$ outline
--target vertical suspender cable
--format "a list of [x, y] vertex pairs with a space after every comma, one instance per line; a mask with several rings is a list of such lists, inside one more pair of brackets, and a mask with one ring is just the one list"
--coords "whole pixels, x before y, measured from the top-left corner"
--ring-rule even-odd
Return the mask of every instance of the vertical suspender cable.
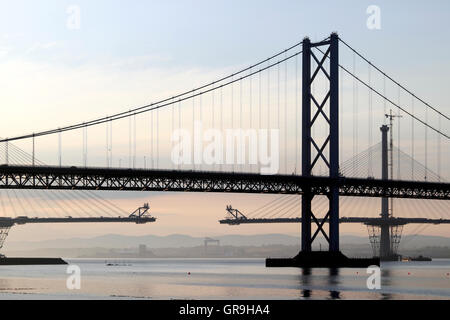
[[[241, 79], [239, 82], [239, 101], [240, 113], [239, 117], [240, 127], [239, 129], [241, 130], [245, 129], [243, 127], [243, 113], [242, 94], [242, 87], [243, 83]], [[242, 173], [243, 169], [245, 162], [245, 153], [244, 153], [242, 161], [243, 161], [240, 166], [240, 169]]]
[[[192, 139], [194, 139], [195, 135], [195, 97], [196, 96], [192, 97]], [[195, 145], [193, 142], [191, 151], [192, 153], [192, 162], [194, 170], [195, 170]], [[193, 91], [195, 91], [194, 89]]]
[[[233, 81], [231, 84], [231, 129], [234, 129], [234, 74], [233, 76], [232, 74], [231, 81]], [[234, 173], [235, 165], [235, 151], [237, 150], [233, 150], [233, 157], [234, 157], [232, 161], [232, 170]], [[233, 146], [234, 148], [236, 147], [234, 146]]]
[[[181, 129], [181, 102], [179, 99], [178, 108], [178, 128], [180, 132]], [[180, 163], [178, 163], [178, 169], [180, 169]]]
[[32, 142], [32, 166], [35, 166], [35, 136], [33, 133]]
[[[441, 181], [441, 135], [439, 134], [437, 134], [437, 153], [438, 153], [437, 158], [438, 166], [437, 164], [438, 170], [438, 181]], [[438, 121], [438, 126], [440, 132], [441, 130], [441, 117], [439, 114]]]
[[[429, 127], [425, 126], [425, 177], [424, 177], [426, 182], [427, 181], [428, 169], [428, 128]], [[428, 123], [428, 106], [426, 106], [425, 113], [425, 123], [429, 124]]]
[[[384, 74], [383, 79], [383, 96], [386, 97], [386, 77]], [[387, 104], [386, 106], [387, 102], [386, 99], [383, 99], [383, 101], [384, 115], [388, 114], [387, 113]], [[385, 116], [385, 124], [386, 124], [386, 119], [387, 119]]]
[[339, 110], [340, 126], [339, 130], [340, 132], [340, 145], [341, 155], [345, 155], [344, 144], [344, 136], [343, 131], [344, 133], [343, 118], [344, 118], [343, 113], [344, 108], [343, 105], [344, 101], [343, 92], [343, 88], [344, 78], [343, 80], [344, 73], [341, 68], [339, 68], [340, 76], [339, 74], [340, 84], [340, 91], [339, 95], [340, 99], [339, 107], [340, 106]]
[[85, 163], [85, 128], [83, 125], [82, 132], [82, 164], [84, 167]]
[[159, 107], [156, 111], [156, 147], [156, 168], [159, 169], [159, 113], [160, 109]]
[[[199, 95], [199, 115], [201, 125], [203, 121], [203, 117], [202, 102], [202, 95]], [[200, 171], [202, 168], [202, 159], [199, 159], [200, 163], [199, 162]]]
[[[287, 175], [288, 173], [287, 160], [287, 155], [288, 151], [287, 142], [288, 136], [287, 138], [288, 129], [287, 112], [288, 108], [287, 97], [287, 60], [285, 60], [285, 66], [284, 71], [285, 77], [284, 81], [285, 87], [285, 91], [284, 104], [285, 102], [284, 109], [284, 138], [285, 158], [285, 169]], [[287, 58], [287, 53], [285, 53], [285, 58]]]
[[83, 125], [82, 132], [82, 164], [84, 167], [85, 153], [85, 128]]
[[150, 114], [150, 119], [151, 123], [150, 128], [151, 133], [150, 134], [150, 156], [151, 158], [150, 165], [153, 170], [154, 164], [154, 144], [153, 140], [154, 136], [154, 118], [153, 111], [151, 111]]
[[[373, 139], [372, 134], [372, 118], [373, 114], [372, 105], [372, 92], [369, 88], [369, 115], [368, 120], [369, 118], [368, 129], [368, 136], [369, 160], [368, 173], [368, 177], [372, 177], [373, 175], [373, 168], [372, 147], [372, 143]], [[371, 67], [369, 63], [368, 68], [368, 77], [369, 87], [371, 87]]]
[[[252, 101], [252, 78], [250, 75], [249, 80], [249, 129], [252, 129], [252, 120], [253, 116]], [[252, 166], [249, 161], [249, 172], [253, 171], [252, 170]], [[249, 74], [253, 73], [252, 72], [252, 69], [250, 67]]]
[[83, 128], [83, 164], [85, 168], [87, 165], [87, 129], [86, 124]]
[[[359, 104], [358, 106], [359, 100], [359, 87], [358, 83], [355, 78], [355, 156], [359, 154]], [[355, 63], [355, 75], [356, 73], [356, 61]]]
[[243, 83], [241, 79], [239, 82], [239, 108], [240, 112], [239, 117], [239, 128], [242, 129], [243, 129], [243, 118], [242, 120], [243, 112], [242, 94], [242, 87]]
[[[172, 111], [172, 129], [171, 134], [173, 135], [175, 128], [175, 101], [176, 100], [172, 99], [172, 105], [171, 103]], [[172, 168], [173, 166], [173, 161], [172, 163]]]
[[113, 128], [112, 130], [113, 124], [113, 122], [114, 121], [110, 120], [110, 140], [109, 153], [110, 167], [114, 166], [113, 165]]
[[128, 149], [128, 165], [130, 169], [132, 166], [132, 121], [131, 117], [128, 117], [129, 135], [128, 140], [129, 144]]
[[[221, 86], [220, 89], [220, 130], [223, 138], [224, 134], [224, 130], [223, 125], [224, 127], [223, 109], [223, 86]], [[222, 145], [222, 149], [220, 152], [221, 156], [220, 167], [220, 171], [222, 170], [222, 166], [224, 161], [223, 147]]]
[[[267, 130], [271, 129], [270, 128], [270, 73], [271, 69], [269, 68], [268, 67], [267, 72], [268, 77], [267, 80], [267, 117]], [[268, 65], [270, 65], [270, 60], [269, 58]]]
[[[355, 113], [354, 117], [355, 121], [355, 156], [358, 155], [359, 151], [359, 112], [358, 114], [359, 107], [358, 102], [359, 104], [359, 88], [358, 83], [355, 78]], [[355, 62], [355, 75], [356, 73], [356, 60]]]
[[262, 100], [261, 96], [262, 92], [261, 88], [262, 84], [262, 72], [259, 72], [258, 77], [259, 82], [258, 87], [258, 101], [259, 107], [258, 105], [259, 110], [258, 115], [259, 116], [258, 123], [258, 129], [261, 130], [262, 128]]
[[62, 134], [60, 130], [58, 136], [58, 141], [59, 157], [59, 165], [61, 168], [62, 164], [62, 139], [61, 134]]
[[150, 142], [149, 149], [149, 157], [148, 155], [149, 161], [149, 168], [153, 169], [154, 167], [154, 163], [155, 159], [154, 154], [154, 113], [155, 112], [151, 111], [149, 117], [150, 126], [149, 135]]
[[295, 59], [295, 152], [294, 171], [296, 175], [296, 171], [298, 162], [298, 147], [299, 149], [298, 142], [298, 126], [299, 122], [298, 115], [298, 93], [299, 89], [298, 82], [298, 57], [296, 54]]
[[85, 165], [87, 168], [88, 156], [88, 128], [86, 125], [85, 129], [86, 133], [85, 134]]
[[[191, 136], [193, 140], [195, 136], [194, 132], [195, 128], [195, 96], [193, 96], [192, 99], [192, 131]], [[195, 152], [194, 143], [192, 143], [191, 150], [191, 156], [193, 168], [195, 171]], [[195, 90], [194, 88], [193, 93]]]
[[[261, 134], [262, 124], [262, 72], [260, 71], [258, 75], [259, 84], [258, 85], [258, 96], [259, 94], [258, 101], [259, 107], [258, 114], [259, 118], [258, 120], [258, 124], [259, 134]], [[257, 167], [258, 172], [260, 171], [259, 164]]]
[[[253, 102], [252, 99], [252, 78], [250, 75], [249, 80], [249, 116], [249, 128], [252, 129], [253, 108], [252, 103]], [[251, 74], [252, 73], [252, 69], [250, 67], [249, 74]]]
[[106, 167], [109, 167], [109, 122], [105, 122], [105, 127], [106, 131], [105, 138], [106, 140], [105, 153]]
[[7, 140], [5, 143], [5, 162], [8, 166], [9, 162], [9, 143]]
[[280, 125], [280, 63], [278, 63], [277, 66], [277, 128], [279, 132], [281, 126]]
[[[215, 125], [215, 100], [214, 102], [215, 87], [214, 90], [211, 91], [211, 101], [212, 105], [211, 112], [211, 128], [214, 129]], [[216, 165], [215, 161], [212, 165], [213, 171], [215, 168], [215, 163]]]
[[[401, 169], [400, 160], [401, 140], [401, 123], [400, 119], [401, 115], [400, 116], [400, 111], [398, 108], [398, 116], [397, 135], [397, 146], [398, 150], [397, 155], [397, 179], [400, 180], [401, 178]], [[401, 99], [401, 94], [400, 87], [398, 87], [398, 104], [400, 107]]]
[[136, 145], [137, 144], [136, 137], [136, 114], [134, 114], [133, 117], [133, 170], [136, 166]]
[[[356, 165], [357, 143], [356, 141], [357, 137], [357, 85], [356, 80], [357, 79], [353, 78], [353, 130], [353, 174], [355, 177]], [[354, 53], [353, 58], [353, 74], [356, 74], [356, 58]]]
[[413, 117], [411, 117], [411, 160], [411, 179], [414, 180], [414, 167], [415, 149], [415, 145], [414, 118], [414, 96], [411, 95], [412, 107], [412, 113]]

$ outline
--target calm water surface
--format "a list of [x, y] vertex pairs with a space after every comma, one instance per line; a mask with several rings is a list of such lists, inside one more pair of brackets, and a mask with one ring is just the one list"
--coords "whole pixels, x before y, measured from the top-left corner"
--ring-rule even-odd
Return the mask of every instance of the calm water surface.
[[437, 259], [431, 262], [411, 262], [383, 263], [382, 268], [381, 290], [367, 290], [366, 283], [368, 275], [365, 269], [314, 269], [309, 273], [297, 268], [265, 268], [263, 259], [109, 259], [66, 259], [69, 263], [78, 265], [81, 270], [81, 290], [70, 290], [66, 288], [67, 266], [0, 266], [0, 299], [131, 299], [314, 299], [450, 299], [450, 259]]

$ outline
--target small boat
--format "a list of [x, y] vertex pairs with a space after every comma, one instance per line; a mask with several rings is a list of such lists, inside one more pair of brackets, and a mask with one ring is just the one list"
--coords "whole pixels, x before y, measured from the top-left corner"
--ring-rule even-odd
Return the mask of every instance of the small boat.
[[131, 264], [127, 263], [110, 262], [109, 262], [105, 261], [105, 265], [108, 266], [131, 266]]
[[432, 261], [432, 258], [428, 257], [425, 257], [421, 255], [420, 255], [416, 257], [412, 257], [411, 256], [410, 261]]

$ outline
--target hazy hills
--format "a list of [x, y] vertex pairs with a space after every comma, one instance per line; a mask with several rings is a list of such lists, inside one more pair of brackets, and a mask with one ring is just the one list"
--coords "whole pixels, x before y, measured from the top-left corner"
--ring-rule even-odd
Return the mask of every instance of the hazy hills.
[[[95, 247], [110, 248], [125, 248], [136, 247], [144, 243], [149, 249], [156, 248], [169, 248], [192, 247], [203, 245], [204, 237], [195, 237], [187, 235], [175, 234], [164, 236], [149, 235], [141, 236], [129, 236], [114, 234], [108, 234], [90, 238], [79, 238], [59, 239], [43, 241], [6, 241], [4, 251], [19, 250], [27, 250], [47, 248], [91, 248]], [[221, 246], [260, 246], [275, 245], [300, 246], [300, 237], [282, 234], [262, 234], [258, 235], [226, 235], [213, 237], [220, 241]], [[411, 236], [407, 235], [402, 238], [400, 249], [413, 249], [419, 247], [427, 247], [431, 246], [442, 247], [450, 247], [450, 238], [446, 237], [415, 235]], [[349, 245], [369, 246], [369, 242], [368, 237], [345, 235], [341, 235], [341, 241], [342, 247]], [[322, 245], [325, 245], [325, 241], [323, 241]]]
[[[88, 248], [93, 247], [116, 248], [123, 248], [136, 247], [143, 243], [149, 248], [168, 248], [191, 247], [203, 245], [204, 237], [195, 237], [187, 235], [175, 234], [164, 236], [147, 235], [143, 236], [129, 236], [114, 234], [109, 234], [91, 238], [79, 238], [59, 239], [43, 241], [33, 241], [7, 242], [5, 248], [17, 250], [45, 248]], [[214, 237], [214, 239], [220, 240], [220, 245], [245, 246], [258, 246], [275, 244], [292, 245], [298, 245], [300, 241], [298, 237], [280, 234], [268, 234], [264, 235], [229, 235]]]

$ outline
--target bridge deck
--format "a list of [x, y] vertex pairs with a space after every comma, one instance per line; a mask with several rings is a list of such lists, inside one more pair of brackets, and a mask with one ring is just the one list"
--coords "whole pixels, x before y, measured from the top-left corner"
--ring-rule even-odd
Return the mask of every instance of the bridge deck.
[[[389, 225], [421, 224], [450, 224], [450, 219], [437, 219], [417, 218], [413, 218], [393, 217], [386, 219], [379, 218], [359, 217], [341, 217], [339, 220], [340, 223], [361, 223], [367, 225], [380, 225], [384, 224]], [[231, 218], [220, 220], [220, 224], [227, 224], [231, 225], [248, 224], [271, 223], [301, 223], [302, 219], [299, 217], [294, 218]], [[320, 224], [324, 219], [317, 219]]]
[[275, 194], [301, 194], [306, 190], [321, 195], [328, 194], [331, 186], [338, 186], [340, 195], [345, 196], [385, 197], [450, 200], [450, 183], [442, 183], [351, 178], [308, 177], [293, 175], [264, 175], [252, 173], [236, 173], [174, 170], [157, 170], [106, 168], [91, 168], [44, 166], [15, 166], [0, 165], [0, 188], [17, 189], [55, 189], [78, 190], [109, 190], [132, 191], [174, 191], [207, 192], [260, 193]]
[[10, 218], [12, 217], [0, 217], [0, 227], [11, 227], [14, 225], [20, 225], [34, 223], [32, 224], [39, 223], [100, 223], [133, 223], [142, 224], [156, 221], [156, 218], [148, 216], [138, 217], [89, 217], [69, 217], [61, 218], [57, 217], [43, 218], [34, 218], [22, 216], [23, 217]]

